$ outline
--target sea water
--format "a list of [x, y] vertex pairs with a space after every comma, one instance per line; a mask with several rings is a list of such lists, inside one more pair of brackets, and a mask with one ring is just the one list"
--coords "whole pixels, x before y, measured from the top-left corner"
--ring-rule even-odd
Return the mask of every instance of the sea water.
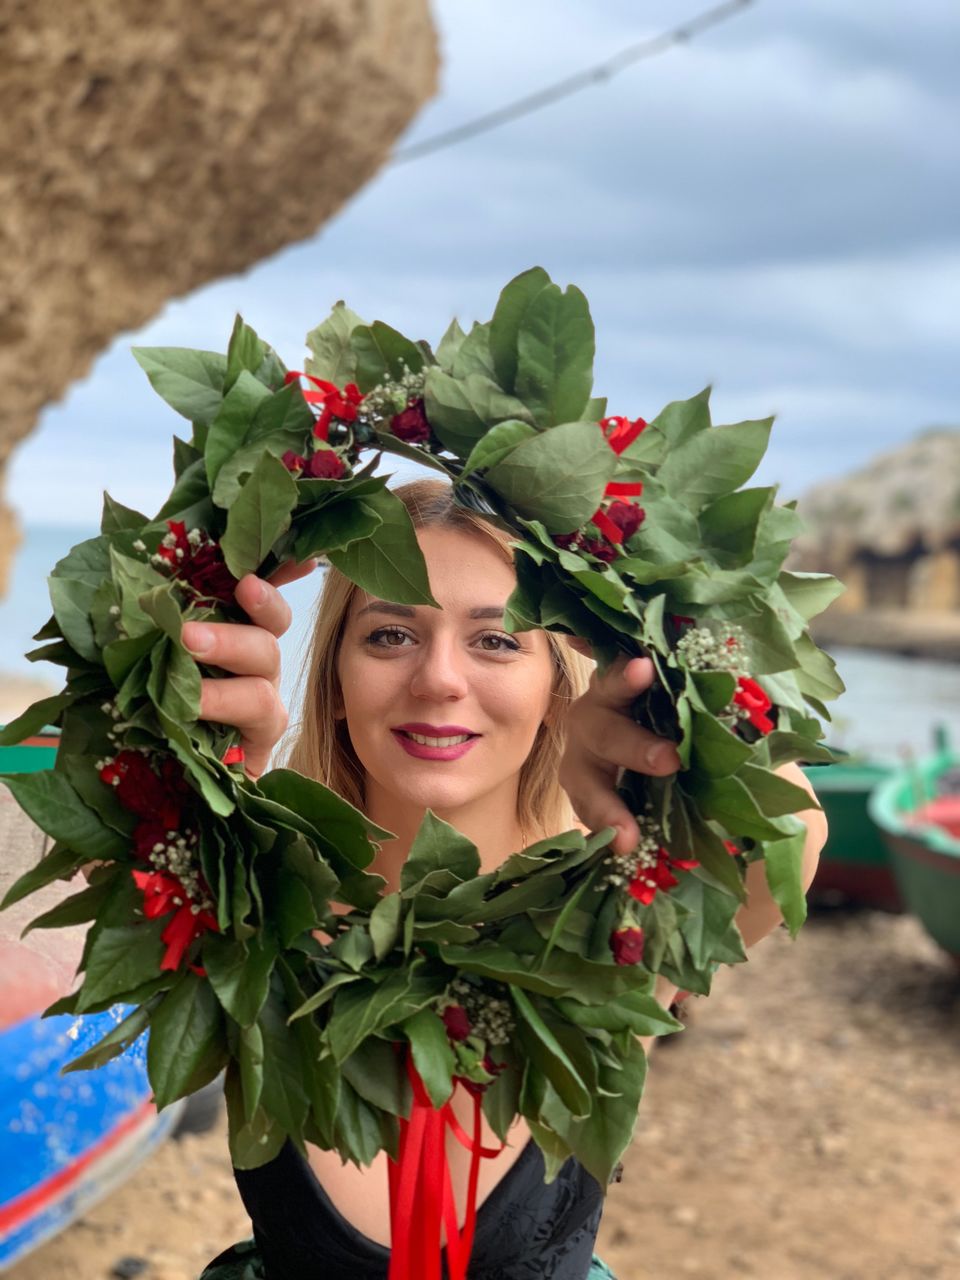
[[[960, 749], [960, 665], [878, 652], [836, 648], [832, 652], [848, 691], [830, 706], [834, 722], [826, 728], [829, 742], [846, 750], [859, 751], [893, 762], [929, 750], [935, 724], [944, 724]], [[46, 663], [30, 664], [22, 655], [37, 644], [31, 638], [51, 614], [46, 579], [54, 565], [75, 544], [97, 534], [96, 528], [44, 525], [27, 527], [15, 561], [9, 593], [0, 603], [0, 675], [33, 675], [48, 680], [57, 689], [63, 684], [63, 670]], [[283, 662], [282, 696], [289, 707], [296, 707], [301, 660], [309, 635], [310, 613], [322, 580], [320, 572], [282, 589], [294, 612], [294, 622], [280, 643]]]

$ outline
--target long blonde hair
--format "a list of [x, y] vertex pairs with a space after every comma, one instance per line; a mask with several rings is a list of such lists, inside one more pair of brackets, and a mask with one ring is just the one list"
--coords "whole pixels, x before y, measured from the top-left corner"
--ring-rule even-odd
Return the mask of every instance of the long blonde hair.
[[[302, 701], [290, 748], [284, 753], [286, 766], [324, 783], [360, 809], [364, 808], [364, 771], [350, 740], [346, 720], [334, 715], [341, 694], [336, 663], [350, 605], [359, 588], [335, 567], [329, 567], [316, 605], [311, 637], [301, 675]], [[567, 706], [586, 690], [594, 664], [568, 645], [565, 635], [546, 631], [554, 668], [552, 689], [553, 712], [541, 726], [519, 776], [517, 818], [522, 831], [539, 836], [552, 835], [572, 827], [576, 819], [568, 797], [558, 783], [557, 774], [565, 740], [564, 723]], [[441, 526], [484, 539], [513, 567], [511, 536], [478, 514], [454, 504], [452, 487], [442, 479], [422, 478], [398, 486], [391, 491], [402, 501], [416, 529]]]

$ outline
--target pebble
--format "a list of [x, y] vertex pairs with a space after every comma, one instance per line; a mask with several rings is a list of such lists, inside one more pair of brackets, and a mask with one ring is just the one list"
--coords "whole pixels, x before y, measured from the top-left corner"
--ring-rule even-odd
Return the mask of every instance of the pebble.
[[110, 1276], [120, 1280], [130, 1280], [144, 1273], [149, 1266], [148, 1260], [140, 1256], [128, 1255], [117, 1260], [110, 1272]]

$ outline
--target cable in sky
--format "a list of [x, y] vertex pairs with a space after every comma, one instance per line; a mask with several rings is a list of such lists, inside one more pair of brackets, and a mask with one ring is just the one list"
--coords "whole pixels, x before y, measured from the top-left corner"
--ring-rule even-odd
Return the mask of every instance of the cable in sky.
[[565, 97], [608, 80], [634, 63], [664, 53], [677, 44], [686, 42], [704, 30], [729, 18], [752, 4], [755, 0], [729, 0], [701, 13], [685, 23], [660, 35], [627, 47], [611, 58], [461, 125], [395, 151], [386, 163], [392, 165], [414, 160], [487, 132], [542, 109]]

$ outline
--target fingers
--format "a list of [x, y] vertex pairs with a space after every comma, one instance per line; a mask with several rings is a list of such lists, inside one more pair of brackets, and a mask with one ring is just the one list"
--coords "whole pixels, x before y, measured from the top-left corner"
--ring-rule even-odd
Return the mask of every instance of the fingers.
[[576, 765], [566, 757], [560, 767], [558, 777], [561, 785], [567, 793], [577, 816], [592, 832], [608, 826], [617, 827], [617, 834], [610, 843], [615, 854], [626, 854], [636, 847], [640, 834], [636, 820], [614, 789], [618, 771], [597, 761], [584, 761]]
[[236, 727], [241, 731], [246, 770], [251, 777], [257, 777], [265, 768], [274, 747], [287, 728], [288, 716], [274, 683], [259, 676], [237, 676], [229, 679], [203, 679], [201, 685], [200, 718]]
[[281, 666], [280, 651], [276, 636], [259, 626], [231, 623], [191, 622], [183, 624], [183, 644], [194, 657], [206, 664], [215, 666], [239, 676], [259, 677], [268, 682], [275, 682], [279, 680]]
[[307, 576], [317, 568], [320, 560], [312, 558], [299, 565], [291, 559], [282, 565], [272, 574], [268, 580], [275, 588], [303, 578]]
[[289, 627], [292, 620], [292, 612], [289, 605], [272, 583], [263, 580], [251, 573], [240, 580], [235, 591], [235, 598], [248, 615], [253, 623], [277, 637], [282, 636]]
[[655, 667], [649, 658], [628, 658], [624, 655], [613, 663], [602, 676], [596, 671], [591, 679], [595, 701], [600, 705], [622, 711], [627, 710], [639, 694], [645, 692], [655, 681]]

